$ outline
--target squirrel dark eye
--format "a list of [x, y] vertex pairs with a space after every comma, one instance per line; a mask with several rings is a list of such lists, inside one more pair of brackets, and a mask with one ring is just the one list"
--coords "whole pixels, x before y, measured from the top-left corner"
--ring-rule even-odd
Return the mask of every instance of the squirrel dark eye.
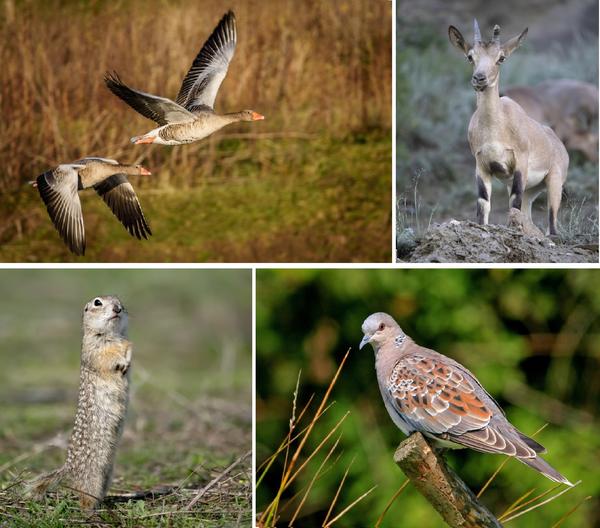
[[379, 326], [379, 329], [380, 331], [384, 329], [385, 328], [385, 324], [383, 323], [382, 322]]
[[102, 306], [102, 302], [98, 299], [95, 299], [94, 301], [94, 305], [97, 306]]

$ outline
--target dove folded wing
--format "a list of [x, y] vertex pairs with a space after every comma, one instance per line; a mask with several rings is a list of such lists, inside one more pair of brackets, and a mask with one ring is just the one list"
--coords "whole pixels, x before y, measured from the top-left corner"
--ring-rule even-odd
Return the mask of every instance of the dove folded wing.
[[488, 425], [492, 416], [492, 411], [478, 396], [472, 383], [457, 369], [424, 356], [413, 355], [401, 358], [394, 367], [389, 377], [387, 387], [394, 408], [416, 430], [440, 435], [445, 433], [462, 434], [468, 431], [480, 429]]
[[402, 418], [417, 431], [428, 433], [434, 437], [488, 453], [499, 453], [520, 457], [535, 457], [537, 452], [542, 452], [544, 447], [519, 432], [505, 420], [502, 411], [473, 376], [455, 362], [441, 361], [435, 357], [415, 354], [401, 358], [394, 367], [388, 381], [388, 390], [395, 411], [402, 414]]

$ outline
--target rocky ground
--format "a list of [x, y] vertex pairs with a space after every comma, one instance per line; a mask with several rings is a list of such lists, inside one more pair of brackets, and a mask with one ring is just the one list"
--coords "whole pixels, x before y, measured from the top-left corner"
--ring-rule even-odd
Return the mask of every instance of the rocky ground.
[[598, 244], [585, 240], [567, 244], [555, 241], [543, 235], [538, 229], [534, 229], [512, 216], [508, 226], [490, 224], [483, 226], [471, 221], [461, 221], [453, 220], [440, 224], [433, 224], [421, 238], [417, 238], [411, 229], [407, 229], [398, 235], [397, 244], [398, 249], [397, 262], [466, 263], [598, 263]]

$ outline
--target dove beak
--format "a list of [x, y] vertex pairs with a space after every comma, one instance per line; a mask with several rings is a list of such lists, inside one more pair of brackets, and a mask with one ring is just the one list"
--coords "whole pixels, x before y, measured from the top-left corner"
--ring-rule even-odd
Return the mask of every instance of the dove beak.
[[361, 341], [359, 346], [359, 350], [361, 349], [370, 342], [371, 338], [371, 336], [365, 335]]

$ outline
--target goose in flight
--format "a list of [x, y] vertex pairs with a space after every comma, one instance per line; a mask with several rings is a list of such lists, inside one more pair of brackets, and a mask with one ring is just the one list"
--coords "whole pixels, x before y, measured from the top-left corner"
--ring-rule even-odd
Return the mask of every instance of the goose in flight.
[[37, 188], [55, 227], [70, 250], [77, 255], [83, 255], [85, 251], [85, 235], [82, 211], [78, 191], [91, 187], [96, 191], [131, 235], [139, 239], [143, 238], [147, 239], [152, 233], [143, 213], [138, 199], [132, 186], [127, 179], [127, 175], [151, 175], [150, 171], [139, 165], [123, 165], [112, 159], [93, 157], [88, 157], [71, 163], [63, 164], [38, 176], [36, 180], [30, 183]]
[[265, 119], [262, 115], [251, 110], [219, 115], [213, 109], [215, 99], [221, 84], [226, 75], [229, 64], [235, 52], [237, 37], [235, 15], [230, 11], [225, 14], [196, 57], [184, 79], [175, 101], [165, 98], [145, 93], [129, 87], [123, 83], [117, 73], [107, 73], [104, 79], [107, 86], [111, 91], [143, 116], [156, 122], [160, 126], [143, 135], [130, 138], [133, 144], [152, 143], [166, 145], [180, 145], [200, 140], [229, 124], [241, 121], [253, 121]]

